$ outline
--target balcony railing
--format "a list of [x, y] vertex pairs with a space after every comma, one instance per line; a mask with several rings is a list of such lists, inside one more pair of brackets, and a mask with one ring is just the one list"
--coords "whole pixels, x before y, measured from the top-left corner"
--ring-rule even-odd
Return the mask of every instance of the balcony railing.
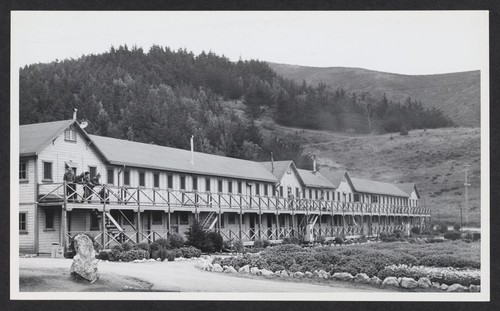
[[180, 207], [212, 208], [217, 209], [252, 210], [261, 212], [270, 211], [276, 212], [283, 211], [296, 211], [301, 213], [318, 212], [324, 215], [334, 214], [381, 215], [417, 215], [430, 216], [430, 208], [425, 208], [373, 203], [329, 201], [321, 199], [302, 199], [296, 198], [292, 199], [281, 197], [204, 192], [180, 190], [138, 187], [103, 185], [92, 187], [82, 184], [73, 184], [73, 186], [63, 183], [40, 183], [38, 187], [38, 203], [65, 202], [69, 204], [86, 202], [94, 204], [125, 205], [132, 205], [182, 208]]

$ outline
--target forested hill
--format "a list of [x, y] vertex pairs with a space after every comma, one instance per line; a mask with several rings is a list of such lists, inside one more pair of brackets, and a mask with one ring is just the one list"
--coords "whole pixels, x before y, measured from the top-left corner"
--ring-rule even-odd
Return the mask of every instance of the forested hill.
[[307, 162], [301, 155], [301, 147], [296, 140], [281, 138], [262, 130], [261, 125], [276, 122], [283, 125], [296, 127], [365, 133], [398, 132], [403, 129], [448, 127], [454, 124], [438, 109], [428, 109], [421, 103], [408, 98], [401, 102], [394, 102], [379, 94], [346, 92], [342, 89], [331, 90], [322, 84], [315, 86], [300, 84], [277, 75], [266, 62], [248, 61], [231, 62], [227, 58], [211, 53], [194, 54], [185, 50], [172, 51], [168, 48], [154, 46], [146, 52], [139, 48], [123, 46], [102, 54], [43, 64], [33, 64], [20, 69], [20, 124], [70, 119], [74, 108], [78, 108], [78, 120], [89, 120], [89, 125], [86, 129], [88, 133], [188, 149], [190, 135], [195, 135], [195, 148], [199, 151], [247, 159], [268, 160], [270, 152], [274, 153], [276, 159], [294, 159], [299, 164]]
[[474, 71], [429, 75], [409, 75], [395, 74], [356, 68], [334, 67], [323, 68], [291, 65], [285, 64], [269, 63], [270, 67], [283, 77], [291, 79], [301, 84], [303, 80], [312, 85], [323, 83], [333, 89], [342, 88], [347, 91], [368, 92], [378, 95], [385, 93], [389, 100], [402, 101], [409, 97], [423, 103], [424, 107], [430, 108], [434, 107], [439, 108], [457, 124], [461, 126], [471, 126], [476, 127], [480, 125], [480, 71]]

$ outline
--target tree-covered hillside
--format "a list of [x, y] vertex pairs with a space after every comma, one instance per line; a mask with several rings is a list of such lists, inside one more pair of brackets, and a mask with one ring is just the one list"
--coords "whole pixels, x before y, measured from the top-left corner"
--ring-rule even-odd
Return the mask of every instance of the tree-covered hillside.
[[440, 110], [423, 108], [422, 104], [409, 99], [402, 103], [389, 101], [385, 96], [376, 97], [369, 93], [348, 93], [341, 89], [332, 92], [323, 85], [313, 86], [297, 83], [278, 76], [266, 63], [254, 60], [233, 62], [224, 57], [211, 53], [194, 54], [185, 50], [172, 51], [168, 48], [154, 46], [146, 53], [141, 49], [124, 46], [99, 55], [90, 55], [75, 59], [54, 62], [47, 64], [33, 64], [20, 69], [20, 123], [25, 124], [72, 118], [73, 108], [78, 108], [78, 117], [89, 121], [88, 133], [188, 149], [190, 135], [195, 135], [195, 150], [234, 157], [258, 160], [268, 160], [272, 151], [276, 159], [293, 159], [303, 166], [307, 163], [298, 142], [270, 135], [263, 135], [258, 121], [269, 120], [288, 126], [362, 133], [373, 132], [398, 132], [403, 126], [407, 129], [445, 127], [453, 124]]

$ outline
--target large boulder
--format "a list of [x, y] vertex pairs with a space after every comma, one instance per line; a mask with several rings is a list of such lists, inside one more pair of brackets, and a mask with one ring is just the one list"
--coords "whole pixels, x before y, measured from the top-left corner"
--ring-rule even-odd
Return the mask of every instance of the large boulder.
[[369, 283], [372, 285], [378, 285], [382, 284], [382, 280], [376, 276], [373, 276], [373, 277], [369, 279]]
[[418, 282], [411, 278], [404, 277], [401, 279], [400, 286], [404, 288], [411, 289], [418, 287]]
[[293, 277], [295, 278], [299, 278], [299, 279], [304, 277], [304, 273], [303, 273], [299, 271], [300, 272], [297, 272], [293, 273]]
[[399, 287], [398, 279], [394, 277], [388, 277], [384, 279], [382, 283], [382, 287]]
[[233, 266], [228, 266], [230, 267], [225, 268], [223, 272], [226, 273], [237, 273], [237, 272]]
[[99, 260], [97, 259], [92, 240], [88, 236], [84, 234], [78, 234], [74, 239], [74, 246], [76, 253], [73, 259], [73, 262], [70, 271], [71, 275], [75, 277], [80, 277], [89, 281], [90, 283], [94, 283], [99, 278], [98, 269], [98, 264]]
[[423, 288], [428, 288], [432, 286], [432, 283], [429, 278], [425, 277], [421, 277], [418, 281], [418, 287]]
[[250, 267], [249, 265], [245, 265], [241, 267], [238, 271], [240, 273], [250, 273]]
[[464, 292], [468, 291], [468, 288], [459, 284], [454, 284], [450, 286], [446, 289], [446, 291], [451, 292]]
[[257, 275], [259, 271], [259, 268], [257, 267], [251, 267], [250, 270], [250, 274], [252, 274]]
[[435, 289], [440, 289], [441, 284], [438, 282], [432, 282], [432, 286], [431, 287]]
[[332, 277], [334, 279], [344, 281], [351, 281], [354, 277], [349, 273], [344, 272], [340, 273], [336, 272], [338, 273], [334, 273]]
[[443, 290], [447, 290], [448, 286], [448, 285], [443, 283], [442, 285], [441, 283], [440, 289]]
[[289, 277], [289, 273], [285, 270], [282, 270], [280, 276], [280, 277], [284, 278], [288, 278]]
[[262, 269], [261, 271], [260, 269], [260, 274], [264, 276], [269, 276], [274, 275], [274, 272], [271, 271], [266, 269]]
[[472, 292], [480, 292], [480, 285], [475, 285], [471, 284], [469, 288], [469, 291]]
[[369, 283], [370, 279], [367, 274], [363, 273], [359, 273], [354, 277], [354, 281], [358, 283]]
[[331, 277], [331, 275], [327, 272], [323, 270], [319, 270], [318, 273], [319, 278], [327, 279]]
[[309, 271], [306, 271], [304, 274], [305, 277], [308, 278], [312, 278], [313, 277], [313, 273]]
[[223, 268], [219, 265], [221, 264], [213, 264], [212, 271], [215, 272], [223, 272]]

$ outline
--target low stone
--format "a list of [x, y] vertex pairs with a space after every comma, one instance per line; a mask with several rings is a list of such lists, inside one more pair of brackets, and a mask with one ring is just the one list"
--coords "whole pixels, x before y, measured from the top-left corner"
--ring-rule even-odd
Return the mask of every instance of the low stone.
[[281, 271], [277, 270], [279, 271], [274, 272], [274, 275], [279, 277], [281, 275]]
[[308, 278], [312, 278], [313, 277], [313, 273], [309, 271], [306, 271], [304, 274], [305, 277]]
[[274, 275], [274, 272], [271, 271], [266, 269], [261, 269], [263, 270], [260, 270], [261, 275], [265, 276], [269, 276]]
[[438, 282], [432, 282], [432, 286], [431, 287], [435, 289], [439, 289], [440, 287], [440, 283]]
[[221, 264], [213, 264], [212, 271], [215, 272], [223, 272], [224, 269], [219, 265]]
[[449, 285], [447, 285], [443, 283], [442, 285], [441, 283], [440, 289], [443, 290], [447, 290], [448, 286]]
[[469, 288], [469, 291], [472, 292], [480, 292], [480, 285], [475, 285], [471, 284]]
[[403, 277], [398, 277], [397, 280], [399, 284], [401, 284], [402, 278]]
[[250, 270], [250, 274], [252, 274], [256, 275], [259, 270], [257, 267], [251, 267]]
[[148, 259], [148, 262], [155, 262], [156, 260], [152, 258]]
[[94, 249], [92, 240], [86, 235], [82, 234], [78, 234], [74, 239], [74, 247], [77, 254], [74, 256], [72, 265], [70, 269], [71, 275], [85, 279], [93, 283], [99, 278], [98, 269], [98, 260], [95, 258], [96, 254]]
[[315, 278], [319, 278], [320, 277], [318, 269], [317, 271], [316, 269], [313, 273], [312, 277]]
[[303, 273], [299, 271], [300, 272], [295, 272], [293, 275], [294, 278], [299, 278], [299, 279], [304, 277], [304, 273]]
[[318, 273], [319, 277], [324, 279], [328, 279], [330, 276], [330, 274], [323, 270], [319, 270]]
[[397, 278], [393, 277], [388, 277], [384, 279], [382, 283], [382, 287], [399, 287], [399, 283]]
[[423, 288], [428, 288], [432, 286], [432, 283], [429, 278], [425, 277], [421, 277], [418, 281], [418, 287]]
[[285, 270], [282, 270], [281, 275], [280, 273], [280, 277], [284, 278], [285, 277], [289, 277], [289, 273]]
[[354, 278], [354, 282], [361, 283], [369, 283], [370, 279], [367, 274], [363, 273], [358, 273]]
[[223, 270], [225, 270], [229, 267], [227, 265], [223, 265], [225, 266], [222, 266]]
[[351, 281], [354, 277], [349, 273], [343, 272], [341, 273], [334, 273], [332, 277], [333, 278], [337, 280], [346, 281]]
[[207, 268], [206, 272], [207, 271], [213, 271], [213, 269], [214, 265], [212, 263], [208, 263]]
[[230, 266], [226, 268], [226, 270], [225, 268], [223, 272], [226, 273], [237, 273], [237, 271], [233, 268], [235, 267]]
[[412, 278], [403, 277], [400, 283], [401, 287], [409, 289], [412, 289], [418, 287], [418, 282], [416, 281]]
[[465, 292], [469, 289], [468, 288], [459, 284], [454, 284], [450, 286], [446, 289], [446, 291], [451, 292]]
[[241, 267], [238, 271], [240, 273], [250, 273], [250, 267], [249, 265], [245, 265]]
[[370, 278], [369, 283], [373, 285], [380, 285], [382, 282], [382, 280], [376, 276], [372, 276], [374, 277]]

